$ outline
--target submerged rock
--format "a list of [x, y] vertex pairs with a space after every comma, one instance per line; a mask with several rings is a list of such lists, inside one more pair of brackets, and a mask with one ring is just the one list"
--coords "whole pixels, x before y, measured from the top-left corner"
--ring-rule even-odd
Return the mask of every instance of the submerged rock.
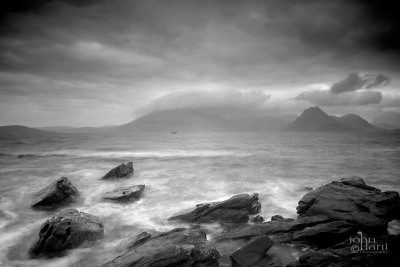
[[320, 187], [306, 194], [298, 203], [297, 212], [300, 216], [325, 215], [332, 219], [348, 221], [359, 225], [363, 227], [373, 228], [378, 227], [386, 227], [387, 223], [393, 218], [396, 206], [399, 200], [399, 193], [390, 191], [385, 192], [373, 187], [366, 185], [363, 179], [359, 177], [351, 177], [335, 181]]
[[104, 228], [99, 219], [95, 216], [72, 209], [63, 209], [55, 216], [43, 223], [40, 230], [38, 240], [34, 242], [30, 249], [30, 255], [35, 256], [45, 255], [49, 256], [58, 254], [68, 249], [72, 249], [91, 242], [101, 238], [104, 236]]
[[35, 194], [31, 205], [32, 207], [47, 206], [63, 202], [67, 202], [73, 200], [73, 198], [79, 196], [79, 192], [70, 182], [67, 177], [61, 177]]
[[168, 219], [170, 220], [177, 220], [194, 223], [223, 222], [232, 223], [247, 222], [249, 219], [249, 214], [255, 214], [259, 212], [261, 208], [261, 204], [258, 200], [258, 194], [256, 193], [251, 196], [248, 194], [244, 194], [236, 195], [227, 200], [220, 202], [201, 204], [197, 205], [195, 209], [189, 212], [173, 216]]
[[118, 188], [113, 191], [104, 193], [102, 197], [103, 199], [119, 201], [127, 201], [135, 199], [139, 199], [145, 187], [145, 185], [133, 185], [135, 186], [124, 187]]
[[149, 238], [146, 232], [145, 239], [137, 238], [140, 242], [131, 246], [128, 252], [103, 265], [103, 267], [115, 267], [130, 266], [130, 267], [149, 266], [218, 266], [218, 260], [220, 256], [212, 243], [207, 240], [204, 232], [197, 229], [176, 228], [168, 232], [159, 234]]
[[132, 162], [126, 162], [128, 163], [123, 163], [116, 167], [110, 170], [107, 174], [102, 177], [102, 179], [116, 178], [120, 178], [127, 177], [133, 174], [134, 171]]
[[274, 242], [265, 236], [261, 236], [250, 242], [246, 245], [235, 251], [230, 257], [232, 263], [232, 267], [249, 267], [257, 265], [257, 261], [258, 262], [265, 258], [268, 250], [272, 247], [273, 243]]

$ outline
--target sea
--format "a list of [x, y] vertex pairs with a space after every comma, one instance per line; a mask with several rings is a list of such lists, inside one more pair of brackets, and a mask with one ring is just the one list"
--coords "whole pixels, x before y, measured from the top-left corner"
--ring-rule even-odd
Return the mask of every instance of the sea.
[[[43, 267], [58, 266], [98, 266], [112, 259], [123, 252], [124, 244], [143, 231], [154, 233], [185, 226], [181, 223], [167, 221], [169, 217], [183, 210], [192, 208], [199, 203], [224, 200], [236, 194], [245, 193], [258, 193], [262, 207], [261, 214], [267, 221], [272, 215], [279, 214], [285, 217], [295, 217], [297, 203], [309, 190], [343, 177], [359, 175], [369, 184], [383, 190], [400, 191], [400, 134], [314, 133], [179, 133], [136, 133], [124, 134], [106, 133], [66, 134], [56, 133], [31, 136], [4, 136], [0, 138], [0, 266], [39, 266]], [[41, 224], [56, 214], [59, 210], [37, 210], [29, 207], [33, 194], [61, 176], [66, 176], [80, 192], [82, 198], [68, 207], [98, 216], [105, 226], [105, 238], [92, 246], [71, 250], [64, 257], [31, 259], [28, 254], [29, 248], [37, 237]], [[103, 201], [101, 197], [103, 193], [118, 187], [143, 183], [146, 187], [141, 200], [123, 204]], [[101, 180], [102, 176], [115, 166], [131, 160], [134, 166], [134, 176], [125, 179]], [[218, 224], [205, 225], [210, 240], [222, 230]]]

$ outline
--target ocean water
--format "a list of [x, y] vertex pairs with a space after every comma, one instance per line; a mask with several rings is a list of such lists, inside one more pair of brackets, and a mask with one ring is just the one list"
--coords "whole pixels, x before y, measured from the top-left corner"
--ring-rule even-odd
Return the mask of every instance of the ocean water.
[[[277, 133], [271, 134], [249, 133], [165, 133], [153, 134], [138, 133], [127, 135], [95, 134], [56, 134], [26, 137], [0, 138], [0, 266], [96, 266], [112, 259], [121, 252], [125, 243], [141, 231], [166, 231], [184, 224], [168, 222], [167, 218], [181, 210], [194, 207], [198, 203], [222, 200], [240, 193], [258, 193], [262, 204], [261, 215], [267, 219], [275, 213], [294, 218], [297, 203], [307, 191], [306, 187], [317, 187], [337, 178], [359, 174], [369, 184], [384, 190], [400, 191], [400, 134], [372, 135], [312, 133]], [[82, 199], [69, 207], [98, 216], [105, 226], [105, 238], [92, 247], [72, 250], [65, 257], [49, 259], [29, 259], [27, 251], [37, 236], [41, 223], [58, 212], [31, 209], [29, 205], [33, 194], [60, 176], [67, 176], [81, 193]], [[101, 201], [101, 194], [120, 185], [146, 184], [142, 200], [126, 204]], [[105, 181], [100, 179], [108, 170], [125, 161], [133, 161], [135, 172], [131, 178]], [[207, 225], [210, 240], [221, 229], [217, 224]]]

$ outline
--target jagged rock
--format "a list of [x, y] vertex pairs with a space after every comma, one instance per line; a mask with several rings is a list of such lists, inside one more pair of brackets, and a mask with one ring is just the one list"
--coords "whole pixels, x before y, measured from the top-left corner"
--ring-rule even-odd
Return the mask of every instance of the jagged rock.
[[256, 193], [251, 196], [248, 194], [244, 194], [236, 195], [227, 200], [220, 202], [209, 203], [197, 205], [195, 209], [189, 212], [180, 214], [174, 216], [169, 218], [169, 220], [178, 220], [186, 222], [195, 222], [199, 223], [216, 222], [225, 222], [232, 223], [247, 222], [249, 219], [249, 214], [254, 214], [259, 212], [261, 208], [261, 205], [258, 201], [258, 194]]
[[32, 207], [47, 206], [63, 202], [67, 202], [73, 200], [73, 198], [79, 196], [79, 192], [70, 182], [67, 177], [61, 177], [59, 179], [42, 189], [34, 195], [33, 200], [31, 205]]
[[138, 235], [127, 245], [127, 249], [129, 250], [135, 247], [136, 246], [140, 245], [144, 243], [149, 239], [151, 238], [151, 234], [150, 234], [147, 232], [143, 232]]
[[232, 263], [232, 267], [246, 267], [255, 266], [257, 262], [261, 260], [265, 257], [268, 250], [272, 247], [273, 243], [274, 242], [265, 236], [261, 236], [247, 244], [247, 245], [235, 251], [230, 257]]
[[301, 266], [315, 267], [320, 266], [327, 266], [330, 264], [335, 263], [338, 259], [339, 257], [331, 253], [327, 252], [322, 252], [316, 251], [318, 252], [309, 252], [304, 254], [299, 257], [299, 262]]
[[273, 234], [290, 232], [292, 233], [318, 224], [325, 223], [332, 220], [325, 216], [311, 216], [309, 217], [299, 218], [298, 220], [288, 221], [272, 221], [254, 224], [250, 224], [240, 225], [230, 228], [224, 230], [217, 239], [229, 239], [244, 238], [263, 235], [271, 235]]
[[353, 234], [357, 232], [357, 229], [355, 225], [344, 221], [335, 221], [319, 224], [305, 228], [292, 234], [291, 240], [296, 241], [304, 241], [315, 244], [319, 245], [321, 247], [326, 247], [337, 243], [341, 241], [346, 240]]
[[104, 236], [104, 228], [99, 219], [95, 216], [72, 209], [63, 209], [55, 216], [43, 223], [40, 230], [38, 240], [34, 242], [30, 249], [31, 256], [47, 255], [49, 256], [61, 253], [68, 249], [72, 249], [91, 242], [101, 238]]
[[127, 177], [133, 174], [134, 171], [132, 162], [126, 162], [128, 163], [123, 163], [120, 165], [110, 170], [107, 174], [102, 177], [102, 179], [116, 178], [120, 178]]
[[351, 222], [367, 228], [386, 227], [388, 222], [393, 218], [396, 206], [399, 200], [399, 193], [390, 191], [382, 192], [376, 188], [366, 185], [362, 178], [358, 177], [351, 177], [335, 181], [320, 187], [306, 194], [299, 202], [297, 209], [297, 213], [301, 216], [324, 215], [336, 220], [342, 220]]
[[207, 241], [205, 233], [198, 229], [193, 229], [177, 228], [168, 232], [159, 234], [153, 237], [149, 238], [135, 245], [131, 246], [128, 252], [103, 265], [103, 267], [116, 267], [129, 266], [131, 267], [148, 266], [218, 266], [219, 253], [211, 242]]
[[393, 235], [399, 235], [400, 233], [400, 221], [396, 219], [397, 220], [393, 220], [388, 223], [388, 227], [387, 230], [388, 234]]
[[124, 187], [118, 188], [113, 191], [104, 193], [103, 197], [102, 198], [107, 200], [124, 201], [128, 201], [134, 199], [139, 199], [145, 187], [145, 185], [133, 185], [135, 186]]
[[253, 217], [252, 220], [254, 223], [259, 223], [264, 221], [264, 219], [261, 215], [257, 215]]

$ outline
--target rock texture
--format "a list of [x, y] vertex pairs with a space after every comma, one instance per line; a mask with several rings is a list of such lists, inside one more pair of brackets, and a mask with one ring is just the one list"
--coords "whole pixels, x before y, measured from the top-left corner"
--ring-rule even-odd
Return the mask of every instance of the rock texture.
[[248, 194], [244, 194], [236, 195], [227, 200], [220, 202], [201, 204], [197, 205], [195, 209], [189, 212], [177, 215], [168, 219], [170, 220], [177, 220], [194, 223], [221, 222], [234, 223], [247, 222], [249, 219], [249, 214], [255, 214], [259, 212], [261, 208], [261, 204], [258, 200], [258, 194], [256, 193], [251, 196]]
[[324, 215], [332, 219], [348, 221], [364, 227], [374, 228], [379, 227], [385, 228], [388, 222], [393, 218], [396, 206], [399, 200], [399, 193], [390, 191], [385, 192], [365, 184], [364, 180], [359, 177], [351, 177], [335, 181], [318, 188], [306, 194], [299, 202], [297, 209], [297, 213], [301, 216]]
[[139, 199], [145, 187], [145, 185], [133, 185], [135, 186], [124, 187], [116, 189], [114, 191], [103, 193], [105, 194], [101, 197], [104, 199], [108, 200], [123, 201], [127, 201], [137, 199]]
[[235, 251], [230, 257], [232, 263], [232, 267], [249, 267], [254, 266], [265, 257], [268, 250], [272, 247], [273, 243], [274, 242], [265, 236], [261, 236], [252, 241], [245, 246]]
[[31, 256], [36, 256], [45, 255], [49, 256], [61, 253], [68, 249], [72, 249], [82, 245], [87, 244], [103, 237], [104, 233], [104, 228], [99, 219], [95, 216], [72, 209], [64, 209], [55, 216], [43, 223], [40, 230], [38, 240], [34, 242], [30, 249]]
[[197, 230], [181, 228], [177, 228], [168, 232], [160, 234], [150, 238], [146, 237], [144, 240], [139, 237], [140, 242], [131, 246], [128, 252], [103, 265], [103, 267], [136, 267], [143, 266], [192, 266], [218, 266], [219, 253], [211, 242], [207, 241], [205, 233], [201, 230]]
[[102, 179], [117, 178], [122, 178], [127, 177], [133, 174], [134, 171], [132, 162], [126, 162], [128, 163], [123, 163], [120, 165], [110, 170], [107, 174], [102, 177]]
[[61, 177], [59, 179], [42, 189], [34, 195], [31, 206], [34, 207], [47, 206], [70, 201], [75, 197], [79, 196], [79, 192], [70, 182], [67, 177]]

